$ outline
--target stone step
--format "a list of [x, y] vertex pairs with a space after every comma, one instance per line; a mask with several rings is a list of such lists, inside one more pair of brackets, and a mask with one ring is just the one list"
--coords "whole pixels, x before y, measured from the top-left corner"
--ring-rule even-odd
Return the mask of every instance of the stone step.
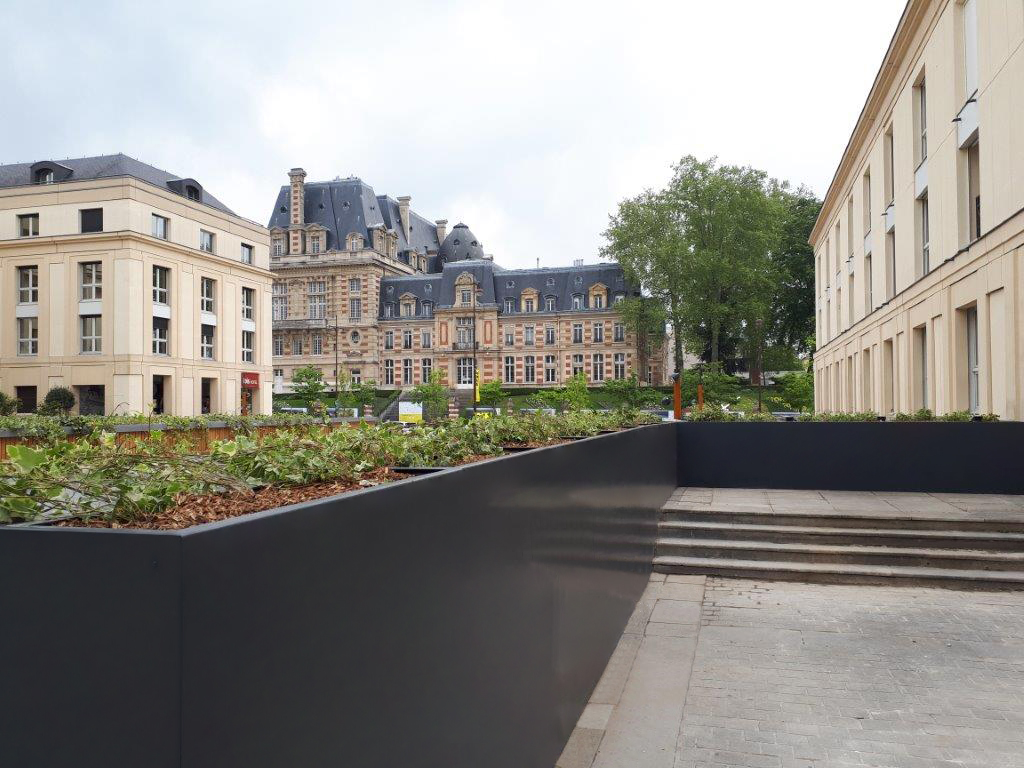
[[658, 573], [715, 575], [734, 578], [782, 581], [903, 585], [922, 585], [955, 588], [991, 589], [998, 588], [1024, 589], [1024, 573], [904, 566], [889, 566], [828, 563], [803, 563], [780, 561], [725, 559], [658, 555], [654, 562], [654, 570]]
[[673, 519], [660, 521], [659, 530], [664, 537], [724, 539], [794, 543], [838, 544], [877, 546], [918, 546], [932, 548], [972, 549], [991, 551], [1024, 551], [1024, 533], [1009, 533], [997, 531], [935, 530], [868, 527], [856, 528], [820, 526], [758, 524]]
[[666, 537], [657, 540], [657, 555], [677, 556], [694, 558], [754, 561], [784, 561], [793, 563], [848, 564], [854, 565], [907, 566], [927, 568], [963, 569], [985, 571], [1015, 571], [1024, 576], [1024, 552], [988, 551], [964, 549], [933, 549], [929, 548], [817, 544], [721, 539], [703, 539]]
[[706, 508], [682, 508], [670, 502], [662, 508], [662, 519], [666, 521], [723, 522], [750, 525], [770, 525], [845, 529], [850, 528], [878, 528], [893, 529], [983, 531], [1024, 534], [1024, 519], [1010, 518], [1003, 519], [943, 516], [935, 514], [874, 514], [854, 511], [838, 513], [827, 513], [820, 510], [797, 511], [791, 508], [782, 513], [766, 508], [725, 508], [714, 510]]

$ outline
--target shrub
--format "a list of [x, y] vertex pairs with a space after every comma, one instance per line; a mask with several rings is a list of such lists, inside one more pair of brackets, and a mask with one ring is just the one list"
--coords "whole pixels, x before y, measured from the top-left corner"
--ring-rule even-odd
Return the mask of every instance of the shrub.
[[323, 380], [323, 374], [320, 369], [312, 366], [306, 366], [294, 371], [292, 379], [294, 393], [312, 403], [325, 391], [326, 386]]
[[713, 405], [700, 410], [693, 410], [687, 416], [687, 420], [693, 422], [733, 422], [738, 420], [736, 414]]
[[12, 416], [17, 413], [17, 411], [21, 404], [18, 398], [7, 395], [6, 393], [0, 392], [0, 416]]
[[39, 410], [45, 415], [65, 416], [75, 407], [76, 399], [72, 391], [66, 387], [59, 386], [50, 389], [45, 396], [43, 403]]

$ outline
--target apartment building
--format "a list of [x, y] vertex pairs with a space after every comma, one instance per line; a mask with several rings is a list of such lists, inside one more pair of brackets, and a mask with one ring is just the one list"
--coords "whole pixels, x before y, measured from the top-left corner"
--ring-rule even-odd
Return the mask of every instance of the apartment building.
[[927, 408], [939, 414], [955, 411], [998, 414], [1006, 420], [1024, 418], [1024, 177], [1024, 8], [1022, 0], [911, 0], [907, 5], [840, 164], [811, 237], [816, 256], [816, 321], [818, 348], [814, 361], [816, 410], [828, 412], [874, 411], [884, 415]]
[[271, 274], [269, 270], [269, 234], [264, 227], [237, 216], [193, 179], [176, 176], [120, 154], [0, 166], [0, 390], [19, 398], [25, 411], [32, 411], [50, 388], [63, 385], [75, 391], [79, 414], [149, 412], [185, 415], [271, 411]]
[[[613, 265], [583, 265], [554, 269], [507, 270], [496, 264], [464, 223], [447, 230], [447, 220], [429, 220], [412, 211], [410, 198], [379, 196], [358, 177], [307, 184], [304, 170], [292, 169], [288, 185], [280, 189], [270, 223], [272, 246], [275, 388], [287, 392], [295, 369], [309, 366], [320, 367], [329, 383], [335, 380], [335, 365], [344, 379], [375, 381], [382, 387], [415, 387], [437, 370], [449, 387], [471, 388], [477, 369], [483, 382], [498, 380], [511, 386], [538, 387], [562, 386], [575, 373], [583, 373], [592, 384], [628, 376], [637, 367], [636, 341], [615, 310], [615, 303], [630, 293], [620, 268]], [[646, 377], [656, 384], [664, 379], [662, 356], [652, 354]]]

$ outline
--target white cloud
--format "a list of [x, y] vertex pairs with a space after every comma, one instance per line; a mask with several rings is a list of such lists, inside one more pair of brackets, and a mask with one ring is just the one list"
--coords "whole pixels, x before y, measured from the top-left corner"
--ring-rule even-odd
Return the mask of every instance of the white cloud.
[[10, 72], [7, 119], [0, 124], [1, 162], [122, 151], [177, 173], [194, 176], [240, 214], [264, 222], [289, 168], [301, 164], [314, 180], [358, 174], [380, 193], [413, 195], [413, 207], [430, 219], [464, 220], [503, 265], [565, 264], [576, 258], [596, 260], [607, 218], [619, 200], [665, 183], [672, 163], [685, 154], [718, 155], [723, 162], [750, 164], [824, 194], [903, 7], [899, 0], [867, 0], [851, 5], [810, 0], [703, 2], [636, 0], [629, 4], [580, 0], [455, 0], [427, 3], [397, 0], [384, 6], [343, 0], [334, 4], [246, 2], [173, 3], [161, 8], [125, 0], [98, 0], [92, 4], [38, 0], [32, 17], [50, 20], [48, 46], [40, 47], [33, 36], [14, 36], [0, 52], [1, 71]]

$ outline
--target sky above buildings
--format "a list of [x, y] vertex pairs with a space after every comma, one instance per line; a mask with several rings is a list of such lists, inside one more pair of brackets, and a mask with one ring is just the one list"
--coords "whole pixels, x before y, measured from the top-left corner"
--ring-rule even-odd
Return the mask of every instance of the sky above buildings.
[[96, 0], [92, 3], [6, 0], [12, 14], [39, 22], [7, 37], [0, 51], [7, 106], [0, 124], [0, 163], [122, 152], [177, 174], [193, 177], [240, 214], [266, 225], [289, 167], [304, 166], [312, 181], [357, 174], [383, 195], [412, 195], [412, 207], [427, 218], [466, 222], [503, 267], [554, 266], [580, 259], [597, 262], [603, 231], [618, 201], [669, 181], [672, 163], [687, 154], [757, 167], [824, 196], [901, 13], [904, 1], [758, 0], [600, 2], [593, 0], [453, 0], [449, 2], [178, 2], [165, 4]]

